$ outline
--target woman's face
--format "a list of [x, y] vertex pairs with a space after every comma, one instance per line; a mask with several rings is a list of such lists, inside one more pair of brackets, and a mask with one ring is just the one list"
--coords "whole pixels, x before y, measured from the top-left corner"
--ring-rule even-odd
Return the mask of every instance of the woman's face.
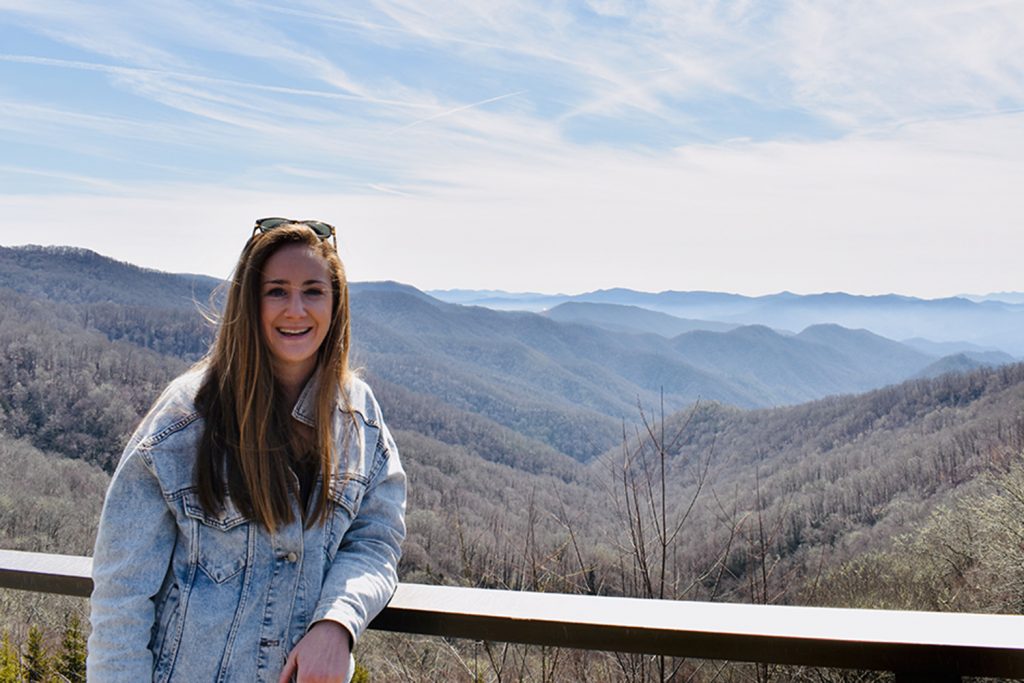
[[307, 245], [294, 243], [285, 245], [272, 254], [265, 263], [262, 275], [260, 298], [260, 321], [263, 336], [273, 358], [275, 376], [281, 381], [289, 383], [303, 383], [313, 372], [316, 365], [316, 355], [329, 330], [333, 306], [333, 293], [327, 261]]

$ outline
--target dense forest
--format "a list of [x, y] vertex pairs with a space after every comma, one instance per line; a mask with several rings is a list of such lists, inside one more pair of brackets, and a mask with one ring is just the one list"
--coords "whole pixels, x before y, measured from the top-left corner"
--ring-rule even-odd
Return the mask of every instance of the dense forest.
[[[830, 396], [794, 405], [753, 409], [718, 400], [687, 401], [657, 389], [654, 365], [649, 388], [639, 391], [618, 373], [587, 381], [586, 369], [622, 340], [525, 314], [464, 310], [404, 290], [396, 297], [373, 286], [352, 291], [357, 359], [380, 400], [410, 476], [409, 533], [400, 568], [401, 580], [529, 590], [725, 601], [1014, 613], [1024, 607], [1024, 364], [910, 380], [862, 393]], [[129, 433], [165, 384], [202, 355], [213, 331], [194, 304], [209, 301], [215, 282], [149, 272], [75, 250], [36, 250], [0, 254], [0, 448], [0, 547], [89, 555], [106, 483]], [[371, 680], [509, 680], [875, 680], [866, 674], [825, 672], [554, 650], [371, 633], [360, 646], [360, 660]], [[0, 590], [0, 681], [27, 679], [26, 662], [43, 661], [45, 670], [71, 672], [88, 613], [86, 601]], [[566, 352], [540, 354], [525, 338], [565, 343]], [[772, 331], [755, 329], [735, 339], [779, 344]], [[841, 330], [822, 328], [807, 334], [855, 339]], [[504, 346], [492, 348], [488, 328], [507, 338]], [[598, 345], [594, 352], [571, 353], [574, 343]], [[109, 285], [113, 277], [132, 283], [129, 292]], [[918, 371], [933, 361], [907, 354]], [[661, 347], [662, 342], [641, 337], [641, 348]], [[886, 343], [860, 335], [866, 346]]]

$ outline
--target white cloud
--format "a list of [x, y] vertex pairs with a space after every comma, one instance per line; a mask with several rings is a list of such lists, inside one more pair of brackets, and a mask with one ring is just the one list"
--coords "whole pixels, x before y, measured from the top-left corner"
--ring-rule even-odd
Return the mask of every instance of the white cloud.
[[1024, 104], [1024, 52], [1021, 41], [1024, 22], [1024, 5], [1013, 2], [980, 3], [916, 1], [895, 3], [876, 0], [870, 2], [792, 3], [780, 21], [781, 65], [793, 75], [798, 101], [850, 123], [875, 123], [967, 112], [986, 113]]
[[[392, 0], [352, 4], [310, 0], [279, 7], [261, 3], [163, 3], [83, 8], [74, 3], [3, 6], [0, 17], [64, 43], [67, 50], [0, 57], [5, 74], [31, 68], [97, 72], [111, 88], [80, 99], [38, 99], [9, 81], [0, 92], [0, 120], [6, 140], [36, 141], [48, 153], [11, 162], [0, 173], [27, 182], [44, 178], [47, 197], [0, 195], [6, 214], [47, 227], [48, 239], [111, 236], [98, 250], [149, 266], [223, 274], [239, 248], [237, 237], [259, 214], [318, 216], [341, 225], [354, 277], [396, 278], [426, 287], [470, 286], [571, 291], [619, 284], [648, 289], [675, 288], [895, 291], [932, 294], [1020, 288], [1012, 255], [1024, 248], [1015, 219], [1024, 209], [1016, 191], [1024, 177], [1024, 107], [1024, 5], [1008, 2], [704, 2], [593, 0], [594, 14], [579, 15], [560, 3]], [[61, 167], [60, 155], [73, 153], [96, 160], [96, 174]], [[132, 178], [133, 173], [166, 167], [168, 182]], [[594, 120], [601, 126], [584, 144], [571, 134]], [[658, 134], [641, 152], [629, 140], [645, 138], [645, 125]], [[151, 247], [162, 234], [181, 236], [165, 249]], [[658, 148], [659, 141], [695, 140], [705, 144]], [[0, 241], [17, 240], [18, 230], [0, 227]], [[826, 136], [802, 125], [830, 121]], [[75, 232], [84, 220], [105, 231]], [[776, 131], [763, 113], [785, 118]], [[154, 232], [131, 232], [143, 220]], [[210, 248], [189, 247], [202, 236]], [[91, 196], [73, 194], [88, 184]]]
[[118, 7], [117, 3], [77, 2], [73, 0], [51, 0], [47, 2], [14, 2], [0, 8], [3, 17], [28, 32], [39, 33], [58, 43], [63, 43], [92, 54], [104, 56], [132, 65], [156, 68], [169, 68], [180, 67], [187, 63], [171, 50], [159, 46], [166, 41], [158, 39], [162, 24], [154, 21], [150, 11], [132, 12], [126, 7]]
[[[338, 194], [262, 193], [193, 186], [162, 187], [135, 197], [0, 198], [7, 224], [0, 228], [0, 241], [10, 245], [23, 233], [16, 226], [31, 224], [54, 242], [94, 239], [96, 249], [126, 260], [170, 270], [225, 274], [240, 247], [240, 237], [258, 214], [318, 217], [336, 224], [353, 279], [399, 279], [425, 288], [494, 287], [518, 290], [577, 291], [615, 285], [648, 289], [716, 289], [748, 292], [845, 290], [864, 293], [897, 292], [936, 296], [967, 290], [1019, 289], [1019, 254], [1024, 252], [1024, 237], [1015, 218], [1023, 212], [1022, 116], [906, 127], [888, 136], [858, 137], [826, 143], [750, 143], [684, 148], [665, 158], [621, 153], [580, 152], [539, 168], [526, 160], [445, 167], [432, 176], [435, 185], [409, 195], [400, 187], [376, 187], [374, 192]], [[1000, 151], [998, 140], [1017, 141]], [[969, 142], [966, 149], [947, 140]]]

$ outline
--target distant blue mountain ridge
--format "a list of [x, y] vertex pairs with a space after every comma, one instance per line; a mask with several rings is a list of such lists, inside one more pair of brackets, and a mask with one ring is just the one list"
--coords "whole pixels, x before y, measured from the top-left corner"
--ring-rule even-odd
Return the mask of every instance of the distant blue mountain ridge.
[[[502, 310], [534, 311], [562, 320], [572, 315], [579, 323], [588, 318], [590, 323], [610, 329], [614, 326], [652, 333], [689, 325], [688, 329], [702, 329], [693, 321], [703, 321], [704, 329], [722, 330], [711, 325], [764, 325], [781, 332], [795, 333], [814, 325], [835, 324], [850, 329], [864, 329], [893, 340], [923, 340], [927, 343], [952, 344], [945, 353], [968, 351], [1001, 351], [1017, 358], [1024, 358], [1024, 304], [1007, 301], [1012, 293], [1004, 293], [1001, 299], [972, 300], [962, 297], [926, 299], [894, 294], [865, 296], [838, 292], [803, 295], [787, 292], [755, 297], [727, 293], [703, 291], [669, 291], [654, 293], [615, 288], [574, 295], [525, 293], [521, 294], [487, 290], [474, 297], [472, 290], [434, 290], [426, 293], [441, 300]], [[563, 307], [567, 304], [598, 304], [639, 309], [675, 317], [689, 322], [673, 323], [663, 318], [657, 323], [625, 308], [615, 314], [609, 309], [570, 310]], [[937, 348], [914, 347], [938, 357]]]
[[1017, 292], [1005, 291], [1003, 292], [994, 292], [986, 294], [962, 294], [957, 296], [973, 301], [995, 301], [1016, 304], [1024, 304], [1024, 292]]

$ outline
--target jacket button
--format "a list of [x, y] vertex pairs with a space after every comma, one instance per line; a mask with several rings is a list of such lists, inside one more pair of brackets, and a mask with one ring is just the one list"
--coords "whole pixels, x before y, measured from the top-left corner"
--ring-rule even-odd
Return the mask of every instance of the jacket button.
[[287, 556], [286, 555], [286, 560], [291, 563], [293, 563], [297, 561], [298, 557], [296, 553], [294, 552], [289, 552]]

